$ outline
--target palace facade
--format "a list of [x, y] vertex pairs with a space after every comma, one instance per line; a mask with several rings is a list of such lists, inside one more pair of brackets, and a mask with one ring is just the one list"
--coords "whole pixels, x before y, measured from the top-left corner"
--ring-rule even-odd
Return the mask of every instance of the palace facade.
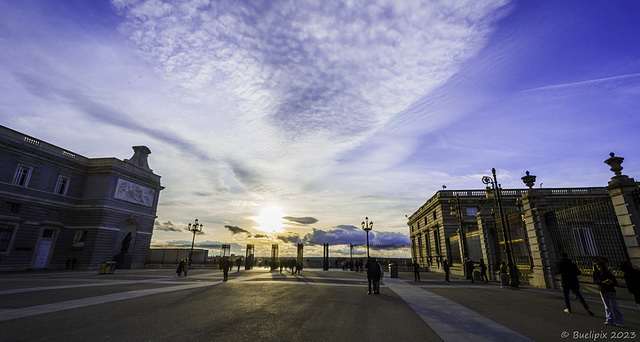
[[151, 152], [146, 146], [135, 146], [133, 156], [129, 159], [122, 160], [115, 158], [88, 158], [0, 125], [0, 270], [20, 270], [44, 268], [68, 268], [97, 269], [102, 261], [117, 261], [117, 268], [139, 268], [144, 266], [147, 259], [161, 186], [160, 179], [149, 167], [148, 157]]

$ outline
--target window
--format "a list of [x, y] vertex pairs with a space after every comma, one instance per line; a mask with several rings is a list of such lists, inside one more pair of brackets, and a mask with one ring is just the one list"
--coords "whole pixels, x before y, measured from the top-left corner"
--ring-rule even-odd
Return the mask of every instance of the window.
[[436, 221], [437, 219], [437, 213], [435, 210], [433, 213], [433, 220]]
[[19, 165], [14, 178], [13, 183], [15, 185], [26, 187], [27, 186], [32, 172], [32, 168], [27, 166], [21, 165]]
[[426, 245], [427, 255], [427, 256], [431, 256], [432, 255], [431, 248], [431, 243], [429, 235], [429, 231], [427, 231], [424, 236]]
[[7, 213], [14, 214], [19, 212], [20, 210], [20, 204], [16, 203], [8, 202], [6, 202], [5, 207], [5, 213]]
[[79, 230], [75, 232], [75, 235], [73, 240], [72, 247], [74, 249], [81, 249], [84, 247], [87, 236], [88, 231], [84, 230], [83, 232]]
[[70, 178], [65, 176], [59, 176], [57, 182], [56, 187], [54, 191], [55, 194], [62, 195], [66, 195], [70, 180]]
[[4, 223], [0, 223], [0, 253], [7, 253], [9, 250], [13, 237], [15, 229], [16, 226], [14, 225]]
[[478, 212], [478, 208], [476, 207], [467, 207], [466, 210], [466, 215], [469, 216], [476, 216]]

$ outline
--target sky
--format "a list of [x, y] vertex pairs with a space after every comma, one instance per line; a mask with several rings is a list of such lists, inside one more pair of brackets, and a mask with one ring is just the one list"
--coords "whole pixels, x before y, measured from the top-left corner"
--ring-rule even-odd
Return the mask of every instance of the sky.
[[[348, 254], [348, 243], [363, 244], [367, 239], [359, 224], [367, 217], [376, 224], [369, 235], [371, 244], [405, 244], [409, 242], [408, 217], [446, 184], [447, 189], [483, 189], [481, 178], [495, 168], [503, 188], [525, 188], [520, 178], [528, 171], [537, 176], [537, 186], [558, 188], [605, 186], [613, 175], [604, 161], [611, 151], [625, 158], [623, 174], [640, 179], [640, 111], [640, 2], [632, 0], [612, 1], [398, 1], [262, 1], [156, 0], [70, 1], [0, 0], [0, 121], [2, 125], [90, 158], [111, 157], [126, 159], [133, 155], [132, 146], [144, 145], [150, 148], [149, 163], [165, 188], [160, 194], [152, 243], [190, 243], [193, 236], [186, 226], [197, 218], [205, 226], [196, 243], [231, 244], [233, 254], [243, 254], [247, 243], [255, 244], [257, 255], [269, 255], [272, 243], [280, 244], [280, 256], [294, 256], [297, 242], [305, 244], [305, 256], [322, 255], [322, 243], [329, 243], [331, 256]], [[409, 249], [379, 249], [371, 255], [409, 257]], [[366, 252], [359, 246], [353, 253], [361, 255]]]

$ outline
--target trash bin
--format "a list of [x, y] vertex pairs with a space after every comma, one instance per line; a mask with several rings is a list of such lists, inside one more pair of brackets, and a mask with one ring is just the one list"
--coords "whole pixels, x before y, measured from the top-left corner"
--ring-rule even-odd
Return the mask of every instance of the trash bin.
[[390, 277], [393, 278], [398, 278], [398, 268], [397, 264], [391, 264], [389, 265], [389, 269]]
[[108, 262], [102, 262], [101, 264], [100, 262], [99, 273], [100, 274], [104, 274], [106, 273], [107, 263]]

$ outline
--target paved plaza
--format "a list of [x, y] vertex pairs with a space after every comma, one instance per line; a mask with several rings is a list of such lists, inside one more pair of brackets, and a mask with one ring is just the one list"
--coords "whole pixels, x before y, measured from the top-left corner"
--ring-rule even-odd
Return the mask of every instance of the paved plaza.
[[441, 274], [421, 272], [422, 282], [415, 282], [411, 272], [399, 272], [399, 278], [384, 277], [380, 295], [367, 295], [366, 274], [349, 271], [307, 269], [298, 274], [261, 269], [230, 271], [230, 281], [222, 282], [222, 272], [216, 269], [204, 268], [191, 270], [188, 277], [176, 277], [173, 269], [118, 270], [113, 274], [99, 275], [97, 271], [53, 271], [0, 273], [0, 329], [3, 341], [158, 341], [192, 340], [197, 341], [574, 341], [635, 340], [637, 331], [640, 326], [639, 311], [624, 288], [619, 289], [621, 309], [625, 317], [625, 328], [605, 326], [603, 305], [597, 295], [589, 286], [585, 287], [585, 296], [595, 316], [589, 316], [576, 299], [572, 301], [573, 314], [563, 313], [564, 304], [561, 292], [522, 286], [518, 289], [502, 288], [495, 282], [472, 284], [467, 280], [453, 275], [450, 283], [445, 282]]

